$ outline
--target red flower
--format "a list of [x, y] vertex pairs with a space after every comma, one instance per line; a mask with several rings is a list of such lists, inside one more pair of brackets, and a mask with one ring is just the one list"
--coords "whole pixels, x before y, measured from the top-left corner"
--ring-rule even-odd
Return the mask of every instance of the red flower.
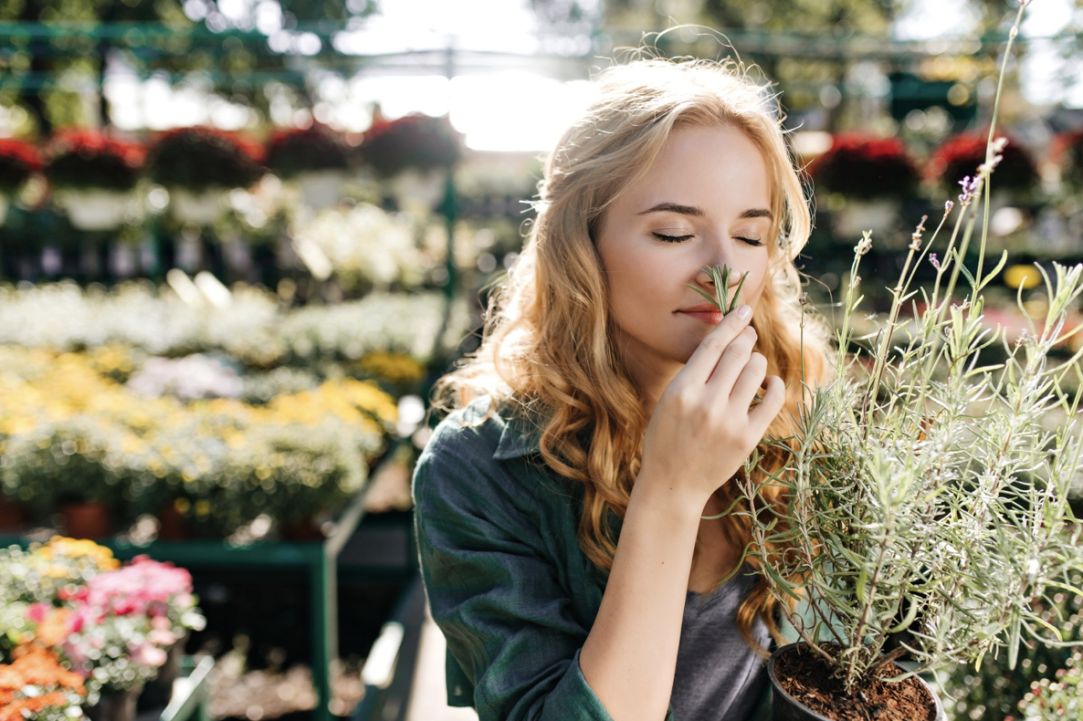
[[816, 183], [827, 191], [857, 198], [905, 197], [914, 193], [917, 183], [917, 172], [901, 141], [896, 138], [879, 138], [857, 133], [834, 135], [831, 148], [811, 165], [810, 172]]
[[133, 169], [138, 169], [143, 163], [145, 156], [145, 149], [140, 145], [110, 137], [100, 131], [78, 128], [60, 130], [53, 137], [50, 144], [50, 156], [55, 157], [69, 153], [74, 153], [86, 158], [104, 155], [117, 157]]
[[13, 139], [0, 139], [0, 192], [11, 192], [24, 183], [33, 173], [42, 171], [42, 161], [36, 148], [22, 141]]
[[136, 184], [145, 153], [142, 146], [109, 137], [99, 131], [75, 128], [63, 130], [57, 133], [51, 141], [48, 154], [50, 158], [45, 171], [53, 184], [59, 187], [80, 188], [99, 188], [123, 191], [131, 189]]
[[338, 133], [322, 125], [315, 124], [308, 128], [294, 128], [283, 130], [276, 130], [268, 144], [266, 164], [279, 176], [285, 178], [292, 177], [306, 171], [327, 169], [344, 170], [348, 168], [349, 147]]
[[[929, 179], [938, 183], [944, 188], [954, 191], [960, 180], [967, 176], [976, 176], [978, 167], [986, 161], [987, 132], [963, 133], [950, 138], [937, 148], [926, 167], [926, 174]], [[1038, 176], [1034, 164], [1026, 150], [1010, 139], [1002, 154], [1002, 159], [992, 175], [992, 188], [1004, 188], [1022, 190], [1029, 190], [1037, 184]]]
[[363, 161], [371, 166], [381, 175], [389, 177], [407, 168], [427, 169], [451, 165], [461, 157], [461, 135], [454, 130], [446, 117], [435, 118], [420, 114], [413, 114], [391, 121], [377, 121], [365, 132], [358, 152]]
[[170, 130], [159, 136], [148, 153], [147, 162], [151, 179], [162, 185], [200, 190], [214, 187], [225, 188], [248, 187], [257, 181], [264, 173], [262, 147], [236, 134], [208, 127], [190, 127]]

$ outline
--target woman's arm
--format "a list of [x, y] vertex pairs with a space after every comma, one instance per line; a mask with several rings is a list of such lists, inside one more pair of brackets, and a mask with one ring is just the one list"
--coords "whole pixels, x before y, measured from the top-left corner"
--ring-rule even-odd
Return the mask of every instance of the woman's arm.
[[615, 721], [651, 720], [664, 718], [672, 690], [685, 600], [700, 517], [710, 496], [738, 471], [781, 408], [785, 396], [781, 379], [770, 377], [761, 404], [750, 410], [754, 397], [765, 380], [766, 359], [752, 350], [756, 337], [748, 322], [750, 314], [731, 313], [709, 334], [659, 400], [645, 436], [642, 469], [634, 485], [602, 604], [580, 655], [581, 673]]
[[462, 427], [446, 422], [438, 428], [417, 465], [414, 481], [417, 537], [422, 573], [433, 617], [447, 639], [450, 664], [463, 673], [449, 676], [464, 683], [449, 688], [449, 698], [471, 701], [483, 721], [613, 721], [583, 677], [577, 659], [597, 606], [583, 598], [602, 598], [600, 579], [586, 559], [568, 560], [563, 549], [566, 542], [576, 555], [574, 510], [558, 494], [537, 492], [538, 477], [522, 477], [528, 464], [521, 459], [510, 464], [493, 459], [501, 431], [494, 426]]

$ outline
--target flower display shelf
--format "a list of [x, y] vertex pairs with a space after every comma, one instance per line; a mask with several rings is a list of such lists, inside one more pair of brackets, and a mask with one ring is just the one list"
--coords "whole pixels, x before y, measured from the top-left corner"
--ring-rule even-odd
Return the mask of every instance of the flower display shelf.
[[209, 655], [196, 660], [188, 656], [182, 660], [182, 668], [189, 672], [175, 680], [173, 694], [168, 704], [158, 717], [159, 721], [211, 721], [210, 708], [210, 695], [208, 677], [214, 666], [214, 660]]
[[[117, 538], [96, 541], [111, 550], [116, 558], [123, 561], [145, 554], [158, 561], [171, 562], [188, 569], [223, 567], [263, 570], [270, 574], [279, 574], [285, 569], [299, 570], [305, 573], [308, 582], [311, 613], [308, 623], [313, 681], [319, 702], [311, 717], [312, 721], [332, 721], [333, 717], [329, 707], [331, 698], [330, 667], [338, 652], [337, 573], [338, 556], [364, 516], [367, 485], [354, 495], [333, 521], [334, 529], [326, 538], [307, 541], [257, 541], [243, 546], [217, 539], [174, 541], [155, 541], [139, 545]], [[26, 547], [31, 542], [26, 537], [0, 537], [0, 546], [16, 544]]]

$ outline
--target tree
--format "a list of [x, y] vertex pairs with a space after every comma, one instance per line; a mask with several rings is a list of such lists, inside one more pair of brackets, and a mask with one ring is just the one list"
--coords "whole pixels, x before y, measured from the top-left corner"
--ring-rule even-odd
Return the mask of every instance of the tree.
[[[0, 101], [21, 105], [31, 114], [38, 133], [46, 136], [55, 124], [108, 122], [108, 109], [100, 91], [108, 63], [115, 60], [133, 67], [144, 77], [163, 71], [173, 81], [196, 73], [207, 79], [210, 91], [257, 103], [260, 83], [270, 76], [304, 91], [305, 72], [311, 65], [329, 62], [336, 54], [328, 41], [332, 34], [370, 15], [377, 8], [374, 0], [249, 0], [246, 12], [239, 17], [230, 14], [231, 6], [211, 0], [151, 0], [10, 0], [0, 3], [1, 38], [0, 63]], [[303, 33], [314, 38], [317, 46], [305, 62], [297, 62], [301, 54], [295, 43], [282, 50], [273, 50], [267, 33], [257, 26], [257, 4], [264, 13], [281, 19], [269, 24], [271, 30], [295, 38]], [[92, 78], [98, 96], [97, 118], [89, 118], [82, 110], [78, 84]]]

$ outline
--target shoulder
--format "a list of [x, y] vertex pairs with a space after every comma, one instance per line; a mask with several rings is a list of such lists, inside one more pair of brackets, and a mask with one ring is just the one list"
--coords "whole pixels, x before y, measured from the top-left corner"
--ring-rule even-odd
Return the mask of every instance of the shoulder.
[[503, 498], [518, 502], [534, 496], [533, 486], [525, 477], [529, 464], [508, 463], [514, 459], [528, 457], [536, 450], [537, 427], [523, 415], [495, 405], [487, 395], [450, 414], [438, 424], [417, 463], [413, 484], [414, 499], [419, 513], [423, 513], [434, 504], [442, 506], [447, 503], [473, 505], [483, 497], [492, 500]]
[[449, 454], [458, 455], [464, 453], [493, 456], [508, 423], [494, 406], [492, 401], [487, 395], [475, 400], [468, 405], [452, 412], [437, 425], [419, 460], [419, 464], [442, 458]]

